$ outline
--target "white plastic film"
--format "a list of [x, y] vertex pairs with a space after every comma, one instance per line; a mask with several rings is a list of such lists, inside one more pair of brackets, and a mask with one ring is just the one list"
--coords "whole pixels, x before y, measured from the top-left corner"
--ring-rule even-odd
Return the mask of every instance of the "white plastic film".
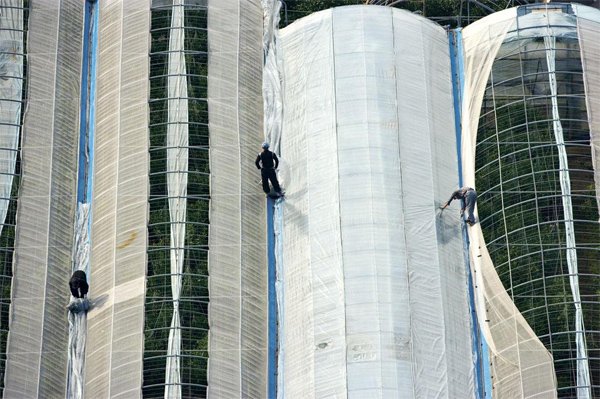
[[98, 47], [94, 167], [92, 204], [94, 215], [91, 230], [91, 282], [89, 295], [95, 303], [88, 313], [88, 328], [85, 375], [85, 392], [96, 397], [141, 397], [143, 366], [144, 299], [145, 287], [148, 208], [148, 103], [150, 7], [150, 0], [99, 1]]
[[265, 138], [271, 145], [270, 149], [276, 153], [280, 153], [280, 146], [282, 119], [281, 80], [279, 71], [280, 67], [280, 61], [278, 55], [278, 28], [280, 17], [279, 17], [281, 6], [280, 0], [261, 0], [264, 15], [263, 18], [263, 45], [264, 57], [263, 80], [264, 116]]
[[284, 68], [284, 121], [280, 152], [291, 168], [283, 210], [283, 326], [281, 342], [286, 354], [282, 360], [283, 384], [278, 387], [285, 397], [391, 397], [414, 398], [439, 397], [474, 397], [474, 389], [466, 279], [458, 213], [436, 216], [436, 210], [458, 181], [453, 120], [448, 44], [445, 32], [431, 21], [391, 8], [368, 6], [353, 6], [324, 11], [300, 20], [281, 31], [280, 41]]
[[[87, 315], [85, 311], [75, 312], [68, 312], [69, 330], [68, 353], [67, 378], [67, 392], [66, 397], [69, 399], [83, 399], [85, 356], [85, 350], [87, 331]], [[89, 226], [90, 208], [89, 204], [79, 203], [78, 205], [75, 234], [74, 257], [73, 271], [82, 270], [89, 276]], [[71, 301], [82, 301], [72, 297]]]
[[[493, 378], [494, 396], [498, 398], [553, 398], [557, 396], [556, 381], [552, 357], [527, 323], [506, 292], [497, 274], [486, 247], [480, 224], [478, 223], [468, 229], [470, 244], [471, 265], [474, 282], [478, 321], [490, 350]], [[463, 30], [463, 43], [465, 62], [465, 80], [462, 113], [462, 166], [464, 185], [475, 188], [475, 149], [480, 112], [485, 89], [495, 57], [509, 29], [515, 25], [517, 8], [513, 8], [489, 16], [471, 25]]]
[[209, 342], [208, 397], [212, 399], [242, 397], [267, 397], [268, 314], [267, 287], [266, 206], [260, 184], [256, 184], [260, 175], [253, 163], [264, 139], [263, 128], [262, 72], [263, 58], [262, 38], [263, 14], [260, 0], [208, 0], [208, 92], [211, 188], [209, 249]]
[[[65, 397], [68, 345], [68, 328], [66, 307], [69, 299], [68, 281], [72, 271], [72, 255], [76, 206], [75, 202], [79, 135], [79, 112], [83, 19], [83, 3], [77, 0], [59, 2], [30, 2], [27, 45], [28, 77], [28, 104], [24, 119], [21, 160], [22, 173], [17, 214], [11, 303], [4, 394], [4, 398]], [[18, 9], [2, 9], [2, 16], [12, 13], [18, 15]], [[11, 2], [17, 7], [23, 3]]]
[[184, 45], [185, 41], [184, 32], [184, 9], [182, 0], [174, 0], [171, 17], [171, 24], [169, 44], [168, 79], [168, 119], [169, 123], [167, 129], [167, 184], [169, 200], [170, 228], [170, 245], [171, 285], [173, 300], [173, 315], [169, 332], [165, 384], [165, 399], [181, 398], [181, 379], [180, 375], [181, 337], [179, 305], [184, 260], [188, 159], [188, 98]]
[[23, 0], [1, 0], [0, 5], [0, 74], [2, 78], [0, 82], [0, 236], [6, 218], [15, 170], [21, 120], [21, 104], [23, 81], [23, 8]]

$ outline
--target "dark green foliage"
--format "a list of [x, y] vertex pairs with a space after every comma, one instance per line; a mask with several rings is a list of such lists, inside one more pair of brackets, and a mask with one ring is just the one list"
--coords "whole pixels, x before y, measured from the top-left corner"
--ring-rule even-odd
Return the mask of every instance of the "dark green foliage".
[[[479, 5], [468, 1], [446, 0], [409, 0], [396, 3], [395, 8], [403, 9], [426, 17], [444, 26], [448, 26], [452, 28], [459, 27], [464, 27], [470, 23], [490, 14], [490, 10], [499, 11], [512, 6], [516, 5], [514, 0], [478, 0]], [[297, 19], [310, 15], [311, 13], [334, 7], [350, 5], [365, 4], [366, 0], [285, 0], [286, 7], [282, 7], [281, 14], [281, 27], [286, 26]]]
[[[209, 218], [208, 209], [210, 192], [209, 181], [209, 153], [208, 116], [206, 99], [207, 81], [207, 57], [206, 8], [185, 6], [185, 55], [188, 86], [189, 149], [186, 227], [182, 287], [179, 304], [181, 327], [181, 389], [183, 398], [197, 398], [206, 396], [206, 380], [208, 352], [208, 228]], [[152, 9], [152, 38], [150, 62], [151, 67], [150, 88], [150, 218], [148, 228], [149, 235], [144, 362], [144, 379], [143, 396], [149, 398], [164, 397], [166, 356], [173, 308], [171, 287], [170, 254], [171, 231], [167, 185], [167, 171], [168, 67], [169, 30], [171, 22], [171, 7]]]
[[[478, 206], [481, 224], [490, 254], [503, 284], [528, 322], [554, 356], [560, 397], [574, 396], [576, 382], [575, 307], [571, 293], [566, 244], [565, 217], [560, 180], [558, 150], [555, 137], [545, 50], [543, 46], [535, 50], [522, 44], [519, 53], [502, 55], [495, 61], [484, 99], [480, 120], [476, 153], [476, 185], [479, 193]], [[562, 125], [569, 170], [580, 292], [588, 347], [593, 348], [590, 357], [599, 352], [600, 328], [599, 284], [600, 234], [587, 115], [581, 82], [581, 66], [577, 39], [559, 38], [557, 44], [558, 107]], [[590, 373], [600, 376], [600, 362], [597, 355], [590, 362]]]

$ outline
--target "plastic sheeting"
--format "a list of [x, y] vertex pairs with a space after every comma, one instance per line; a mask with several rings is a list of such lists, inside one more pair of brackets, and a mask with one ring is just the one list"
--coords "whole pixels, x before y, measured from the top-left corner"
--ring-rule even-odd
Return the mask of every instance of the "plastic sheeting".
[[209, 313], [209, 349], [208, 394], [209, 398], [266, 397], [267, 392], [268, 318], [267, 287], [266, 209], [264, 195], [257, 181], [259, 174], [253, 163], [263, 140], [263, 102], [261, 93], [262, 59], [262, 20], [263, 12], [260, 0], [208, 0], [208, 90], [211, 184], [209, 251], [209, 290], [210, 294]]
[[22, 176], [17, 213], [13, 280], [4, 393], [4, 398], [64, 397], [66, 392], [68, 326], [66, 319], [66, 310], [74, 233], [76, 185], [79, 133], [80, 78], [83, 11], [83, 3], [78, 0], [69, 0], [60, 2], [30, 2], [28, 37], [28, 103], [22, 135]]
[[165, 398], [181, 398], [180, 374], [181, 336], [179, 306], [184, 259], [187, 188], [188, 154], [188, 105], [187, 82], [184, 47], [185, 38], [184, 21], [184, 9], [182, 0], [174, 0], [172, 11], [169, 45], [168, 77], [168, 118], [169, 124], [167, 128], [167, 171], [168, 175], [167, 184], [169, 200], [170, 230], [170, 247], [171, 285], [173, 300], [173, 315], [169, 332], [165, 384]]
[[23, 0], [1, 0], [0, 5], [1, 14], [0, 19], [0, 74], [2, 78], [0, 82], [0, 235], [4, 224], [9, 204], [15, 170], [21, 120], [21, 105], [23, 81], [23, 52]]
[[95, 397], [141, 397], [143, 358], [144, 304], [148, 206], [148, 67], [150, 16], [150, 0], [145, 0], [99, 1], [99, 44], [98, 48], [93, 200], [94, 216], [91, 231], [91, 278], [90, 297], [94, 298], [94, 307], [88, 312], [88, 328], [85, 375], [85, 392], [93, 392]]
[[[556, 398], [556, 381], [552, 357], [524, 319], [506, 292], [496, 272], [486, 247], [481, 228], [478, 223], [468, 229], [470, 242], [471, 267], [475, 281], [475, 293], [478, 319], [490, 350], [493, 376], [494, 396], [500, 398], [522, 397], [527, 398]], [[509, 29], [514, 26], [516, 19], [516, 7], [487, 17], [471, 25], [463, 30], [463, 43], [465, 62], [465, 85], [462, 115], [463, 121], [462, 158], [464, 184], [475, 188], [475, 149], [480, 111], [484, 92], [495, 57]]]
[[280, 17], [281, 2], [278, 0], [261, 0], [264, 14], [263, 42], [264, 59], [263, 78], [264, 115], [265, 137], [266, 141], [271, 144], [271, 150], [277, 153], [280, 153], [280, 145], [282, 118], [283, 109], [282, 104], [280, 66], [280, 60], [278, 56], [278, 28]]
[[297, 21], [279, 33], [284, 67], [284, 119], [281, 150], [291, 168], [284, 205], [283, 246], [282, 361], [279, 372], [285, 375], [278, 388], [280, 397], [339, 397], [466, 398], [475, 396], [466, 277], [458, 211], [436, 215], [437, 208], [455, 188], [458, 179], [454, 135], [448, 43], [444, 30], [430, 21], [396, 9], [368, 6], [351, 6], [321, 12]]
[[[87, 326], [87, 317], [86, 312], [89, 305], [86, 299], [78, 299], [71, 296], [71, 301], [70, 306], [73, 310], [68, 313], [69, 331], [67, 377], [67, 393], [66, 397], [69, 399], [79, 399], [83, 398], [85, 355], [85, 350]], [[80, 203], [78, 206], [75, 235], [75, 251], [73, 271], [82, 270], [89, 276], [89, 226], [90, 208], [89, 204], [84, 204]]]

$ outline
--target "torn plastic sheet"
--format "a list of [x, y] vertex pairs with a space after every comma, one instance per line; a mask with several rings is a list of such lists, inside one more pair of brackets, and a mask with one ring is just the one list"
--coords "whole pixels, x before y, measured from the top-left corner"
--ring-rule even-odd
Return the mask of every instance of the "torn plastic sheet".
[[[495, 397], [554, 398], [557, 394], [553, 359], [514, 304], [499, 278], [489, 255], [480, 225], [479, 222], [472, 227], [468, 228], [472, 274], [474, 279], [475, 293], [478, 320], [490, 350], [494, 392]], [[512, 8], [492, 15], [475, 22], [463, 30], [463, 42], [465, 65], [464, 77], [465, 81], [462, 110], [462, 173], [465, 185], [475, 188], [475, 152], [479, 119], [484, 93], [495, 58], [509, 30], [516, 26], [517, 8]]]

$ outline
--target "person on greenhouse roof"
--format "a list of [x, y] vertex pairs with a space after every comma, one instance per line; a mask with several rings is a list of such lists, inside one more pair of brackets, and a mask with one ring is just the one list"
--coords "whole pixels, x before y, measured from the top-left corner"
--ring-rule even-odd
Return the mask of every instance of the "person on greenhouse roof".
[[270, 180], [274, 190], [278, 195], [282, 195], [282, 191], [277, 178], [276, 170], [279, 164], [279, 160], [276, 154], [270, 151], [268, 142], [264, 142], [262, 145], [262, 152], [258, 154], [255, 163], [256, 167], [261, 171], [261, 175], [263, 191], [268, 195], [270, 192], [269, 180]]
[[76, 270], [72, 275], [69, 281], [70, 290], [72, 295], [76, 298], [83, 298], [87, 295], [89, 288], [86, 277], [86, 273], [81, 270]]
[[477, 193], [473, 188], [465, 186], [453, 192], [449, 200], [439, 208], [444, 209], [455, 199], [462, 200], [461, 216], [464, 216], [465, 209], [467, 212], [466, 218], [466, 223], [471, 226], [475, 224], [475, 220], [474, 211], [477, 198]]

